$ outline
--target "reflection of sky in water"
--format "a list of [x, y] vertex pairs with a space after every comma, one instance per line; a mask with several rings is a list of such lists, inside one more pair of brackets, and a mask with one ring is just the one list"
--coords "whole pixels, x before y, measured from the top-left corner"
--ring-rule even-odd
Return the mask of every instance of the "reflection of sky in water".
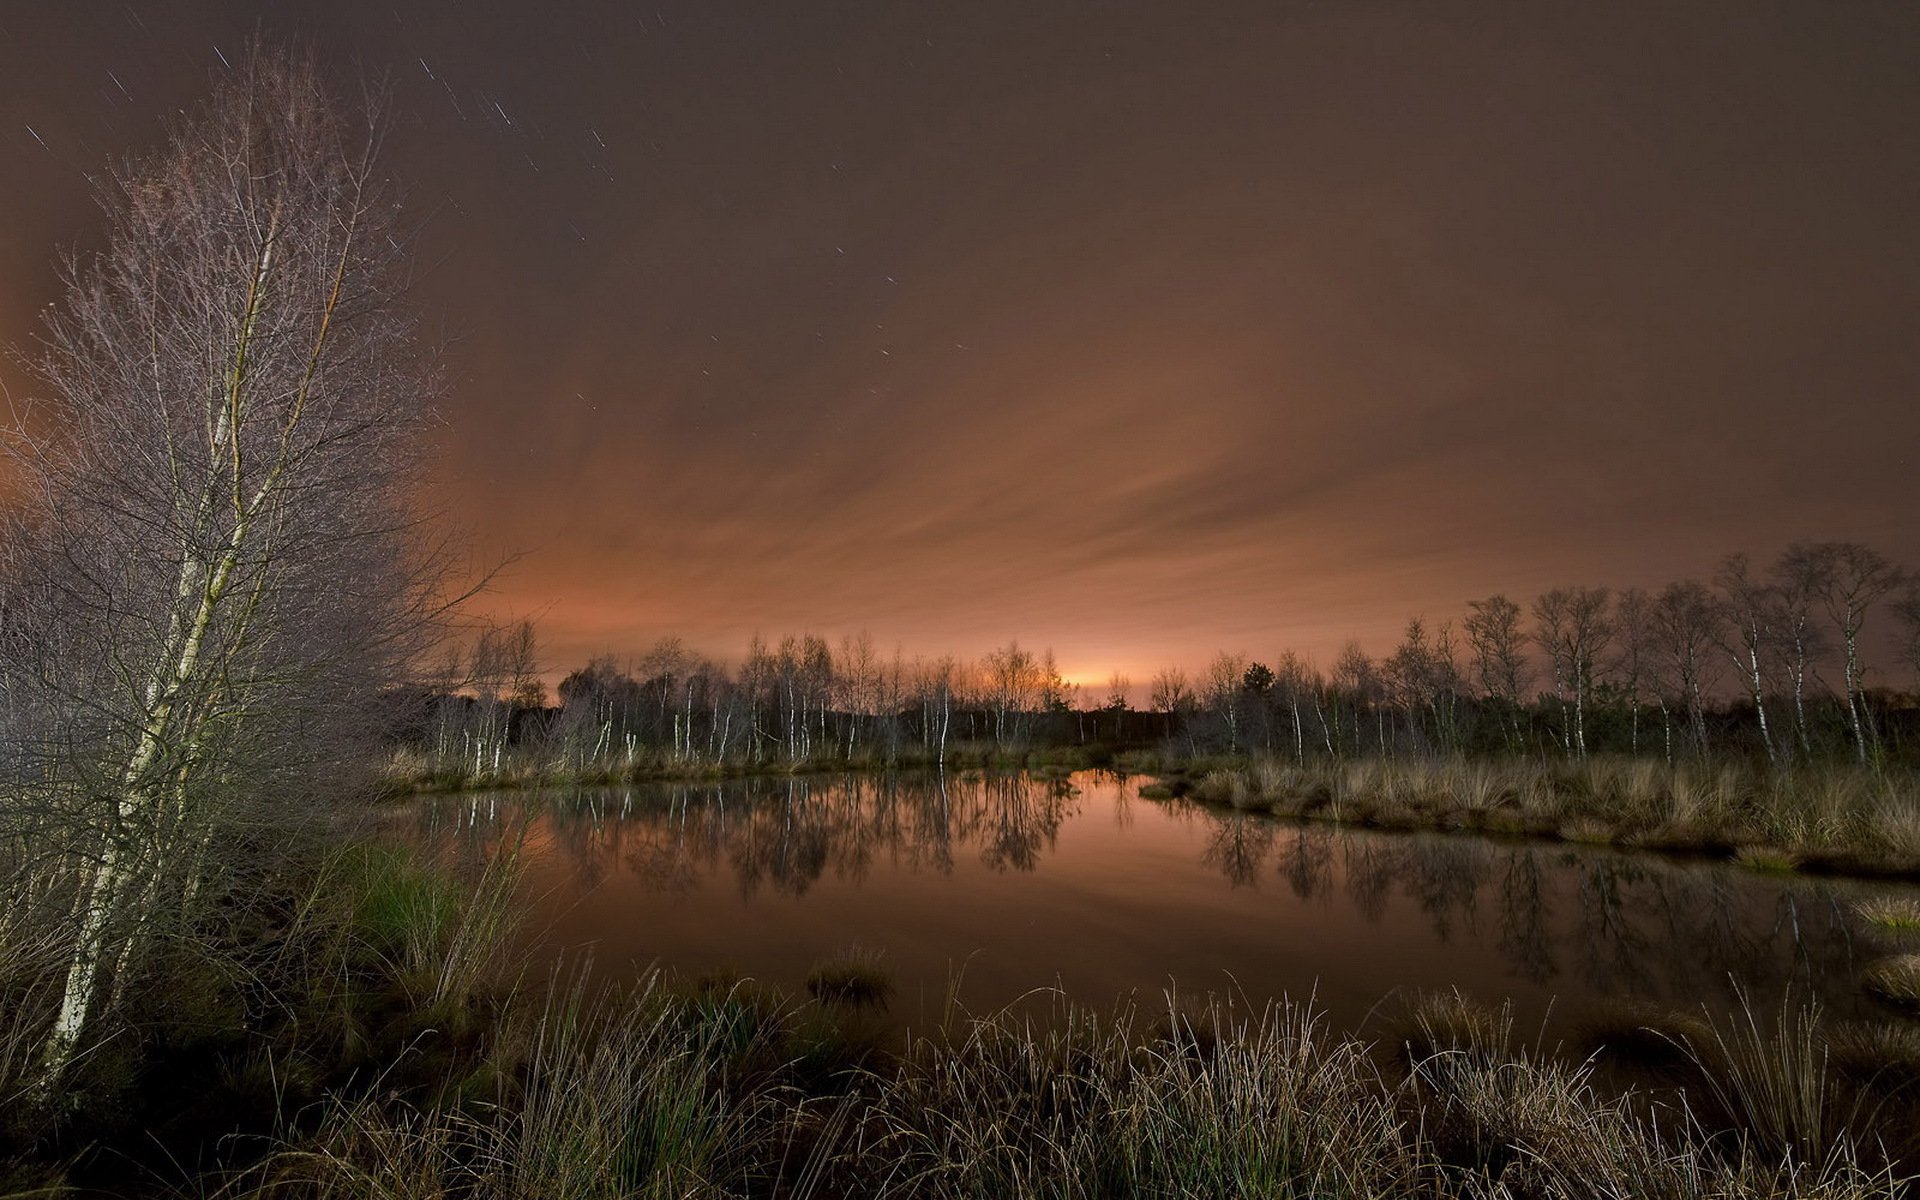
[[1614, 999], [1725, 1006], [1737, 985], [1772, 1004], [1787, 987], [1847, 1012], [1863, 1006], [1852, 984], [1859, 965], [1873, 954], [1847, 910], [1863, 885], [1756, 876], [1724, 865], [1464, 836], [1381, 834], [1293, 824], [1139, 800], [1134, 783], [1086, 772], [1069, 787], [1014, 776], [967, 779], [822, 777], [637, 787], [542, 797], [451, 797], [422, 809], [423, 836], [470, 850], [491, 843], [523, 813], [531, 814], [529, 892], [536, 933], [548, 947], [592, 946], [602, 967], [654, 961], [691, 973], [723, 968], [793, 987], [811, 963], [851, 943], [882, 949], [896, 979], [895, 1017], [919, 1024], [939, 1014], [951, 981], [963, 973], [961, 1000], [979, 1010], [1057, 983], [1079, 1000], [1103, 1005], [1122, 993], [1237, 989], [1252, 1000], [1313, 994], [1339, 1025], [1358, 1026], [1394, 990], [1457, 987], [1488, 1000], [1511, 997], [1528, 1026], [1548, 1014], [1572, 1019]]

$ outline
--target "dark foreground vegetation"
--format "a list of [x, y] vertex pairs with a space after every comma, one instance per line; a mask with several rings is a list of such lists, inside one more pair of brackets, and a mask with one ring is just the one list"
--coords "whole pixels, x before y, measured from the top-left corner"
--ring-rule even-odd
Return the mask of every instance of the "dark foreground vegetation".
[[[530, 978], [515, 946], [512, 854], [460, 875], [384, 845], [348, 817], [382, 747], [381, 691], [416, 674], [452, 591], [447, 558], [408, 512], [434, 379], [404, 309], [408, 241], [378, 150], [381, 122], [331, 104], [319, 72], [297, 57], [257, 51], [155, 157], [108, 180], [105, 250], [74, 264], [36, 366], [48, 400], [11, 431], [0, 594], [0, 1181], [13, 1193], [415, 1197], [776, 1196], [1891, 1196], [1920, 1162], [1920, 1049], [1910, 1025], [1833, 1028], [1789, 1012], [1643, 1021], [1605, 1035], [1596, 1058], [1528, 1045], [1497, 1012], [1444, 996], [1422, 1005], [1402, 1032], [1368, 1043], [1334, 1034], [1297, 1007], [959, 1016], [903, 1051], [862, 1032], [888, 994], [883, 962], [855, 953], [817, 968], [807, 1001], [773, 995], [744, 980], [648, 981], [623, 991], [575, 974]], [[1445, 639], [1416, 631], [1384, 664], [1345, 654], [1330, 675], [1221, 660], [1197, 696], [1173, 673], [1156, 682], [1158, 714], [1079, 710], [1043, 659], [1009, 646], [975, 675], [949, 663], [909, 676], [853, 643], [835, 658], [817, 638], [754, 652], [737, 680], [683, 664], [636, 681], [601, 663], [571, 679], [548, 710], [511, 635], [480, 640], [455, 691], [416, 691], [407, 772], [432, 782], [902, 760], [910, 742], [935, 763], [965, 739], [997, 758], [1051, 746], [1091, 758], [1129, 745], [1287, 757], [1302, 771], [1384, 770], [1409, 754], [1548, 756], [1582, 765], [1621, 740], [1693, 772], [1757, 752], [1764, 772], [1840, 758], [1873, 781], [1912, 755], [1901, 702], [1865, 687], [1858, 616], [1898, 578], [1834, 547], [1813, 549], [1821, 604], [1839, 614], [1846, 687], [1823, 701], [1779, 670], [1781, 639], [1748, 633], [1758, 612], [1733, 566], [1710, 613], [1734, 663], [1765, 663], [1749, 707], [1708, 714], [1703, 675], [1610, 675], [1605, 592], [1542, 598], [1536, 639], [1555, 664], [1552, 699], [1522, 705], [1510, 672], [1468, 688]], [[1881, 783], [1850, 783], [1765, 840], [1771, 846], [1890, 835], [1894, 823], [1846, 824]], [[1907, 958], [1891, 956], [1871, 982], [1893, 1004], [1920, 994]], [[1674, 810], [1663, 817], [1726, 823], [1746, 809], [1715, 799]], [[1270, 786], [1257, 767], [1244, 785], [1282, 805], [1311, 786]], [[1769, 725], [1785, 677], [1794, 681], [1792, 722]], [[1911, 913], [1875, 917], [1897, 935]], [[1236, 795], [1232, 774], [1201, 787]]]
[[[1169, 1196], [1894, 1196], [1920, 1161], [1920, 1024], [1829, 1024], [1806, 1012], [1632, 1013], [1574, 1046], [1540, 1046], [1504, 1012], [1453, 994], [1418, 998], [1372, 1040], [1337, 1034], [1301, 1005], [1254, 1008], [1221, 999], [1089, 1010], [1055, 996], [1000, 1015], [962, 1013], [905, 1047], [877, 1040], [863, 1014], [887, 994], [884, 964], [857, 951], [820, 965], [808, 982], [815, 999], [785, 997], [746, 979], [646, 977], [628, 988], [597, 987], [586, 967], [531, 976], [514, 951], [512, 855], [457, 873], [370, 838], [348, 849], [290, 854], [268, 888], [231, 898], [231, 918], [187, 944], [126, 996], [122, 1031], [76, 1059], [51, 1110], [8, 1104], [0, 1178], [15, 1193], [332, 1197]], [[7, 927], [2, 1091], [15, 1100], [34, 1085], [29, 1045], [57, 965], [19, 923]]]

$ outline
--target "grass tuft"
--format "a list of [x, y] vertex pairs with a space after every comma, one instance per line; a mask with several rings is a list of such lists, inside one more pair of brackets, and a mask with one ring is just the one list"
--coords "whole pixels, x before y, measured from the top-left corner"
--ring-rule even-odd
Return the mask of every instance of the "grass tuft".
[[1862, 982], [1869, 991], [1890, 1003], [1911, 1008], [1920, 1008], [1920, 954], [1901, 954], [1884, 958], [1870, 965], [1862, 974]]
[[1920, 898], [1909, 896], [1878, 896], [1859, 902], [1854, 911], [1869, 924], [1882, 929], [1903, 932], [1920, 932]]
[[1780, 847], [1750, 845], [1739, 847], [1735, 852], [1733, 861], [1742, 868], [1756, 872], [1783, 874], [1796, 872], [1802, 864], [1801, 857]]
[[891, 975], [884, 964], [882, 951], [852, 945], [815, 964], [805, 976], [805, 986], [810, 995], [822, 1003], [856, 1008], [884, 1006], [893, 990]]

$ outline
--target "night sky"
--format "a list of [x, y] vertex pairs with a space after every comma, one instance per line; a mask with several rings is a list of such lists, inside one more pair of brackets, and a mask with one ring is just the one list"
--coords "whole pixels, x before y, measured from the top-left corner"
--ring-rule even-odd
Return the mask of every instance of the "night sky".
[[[1089, 683], [1238, 649], [1268, 660], [1288, 646], [1326, 662], [1349, 634], [1384, 652], [1408, 615], [1455, 619], [1469, 597], [1574, 583], [1649, 584], [1706, 573], [1731, 549], [1769, 557], [1794, 538], [1854, 538], [1920, 564], [1914, 483], [1920, 414], [1920, 4], [1901, 2], [1413, 3], [731, 2], [113, 3], [0, 1], [0, 342], [27, 344], [55, 290], [56, 248], [97, 244], [86, 174], [157, 141], [163, 116], [195, 101], [253, 33], [311, 43], [343, 84], [390, 72], [396, 88], [388, 165], [410, 185], [426, 271], [415, 298], [450, 343], [453, 384], [429, 503], [471, 529], [482, 556], [522, 551], [484, 606], [539, 620], [547, 665], [561, 670], [600, 650], [635, 655], [665, 633], [725, 659], [753, 633], [870, 631], [884, 649], [976, 654], [1011, 637], [1055, 648], [1069, 677]], [[0, 375], [16, 396], [32, 389], [11, 362]]]

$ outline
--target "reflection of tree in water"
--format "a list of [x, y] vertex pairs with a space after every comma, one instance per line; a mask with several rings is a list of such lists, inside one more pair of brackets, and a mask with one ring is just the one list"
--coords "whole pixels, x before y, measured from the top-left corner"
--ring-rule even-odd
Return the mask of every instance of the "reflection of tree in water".
[[1490, 843], [1468, 838], [1415, 838], [1415, 850], [1406, 857], [1407, 888], [1427, 915], [1437, 937], [1443, 942], [1450, 940], [1457, 921], [1470, 929], [1476, 928], [1477, 902], [1481, 885], [1491, 873], [1495, 853]]
[[1217, 869], [1236, 887], [1251, 886], [1256, 882], [1260, 868], [1271, 851], [1279, 829], [1273, 821], [1238, 813], [1217, 821], [1203, 856], [1204, 863]]
[[733, 868], [743, 896], [751, 896], [764, 884], [780, 895], [801, 896], [822, 875], [831, 860], [840, 818], [844, 818], [825, 797], [816, 800], [808, 780], [790, 779], [777, 794], [749, 807], [734, 821], [726, 841], [726, 858]]
[[[1791, 989], [1853, 1012], [1861, 1003], [1850, 984], [1857, 970], [1845, 889], [1808, 879], [1775, 880], [1701, 863], [1550, 845], [1516, 845], [1463, 836], [1377, 834], [1320, 825], [1292, 826], [1257, 815], [1181, 809], [1178, 818], [1208, 822], [1204, 862], [1234, 886], [1253, 886], [1269, 862], [1290, 889], [1270, 902], [1343, 901], [1372, 923], [1411, 918], [1440, 940], [1478, 940], [1498, 955], [1515, 978], [1547, 986], [1564, 977], [1598, 993], [1682, 1002], [1732, 1003], [1736, 985], [1762, 1001]], [[496, 796], [453, 797], [418, 809], [416, 840], [469, 867], [481, 864], [534, 813], [528, 844], [553, 868], [589, 886], [615, 870], [675, 895], [728, 878], [744, 892], [801, 896], [825, 875], [858, 880], [882, 865], [945, 875], [967, 854], [994, 871], [1027, 871], [1040, 867], [1076, 806], [1071, 789], [1017, 775], [973, 779], [879, 775], [853, 778], [805, 777], [646, 786], [547, 797], [524, 805]]]
[[825, 874], [853, 882], [868, 876], [877, 861], [944, 874], [952, 871], [957, 847], [977, 847], [981, 862], [996, 870], [1033, 870], [1053, 846], [1074, 794], [1070, 788], [1021, 776], [996, 776], [968, 781], [929, 776], [875, 776], [763, 778], [697, 785], [667, 784], [575, 792], [518, 803], [450, 801], [424, 807], [416, 841], [454, 846], [479, 859], [495, 847], [510, 823], [537, 812], [537, 843], [547, 859], [580, 885], [592, 886], [618, 868], [655, 889], [683, 895], [723, 869], [746, 896], [765, 888], [779, 895], [801, 896]]
[[1330, 890], [1334, 864], [1334, 835], [1325, 828], [1307, 828], [1299, 831], [1282, 851], [1280, 870], [1295, 895], [1304, 900], [1309, 899], [1316, 893]]
[[1521, 977], [1533, 983], [1542, 983], [1558, 974], [1550, 933], [1551, 903], [1545, 889], [1538, 856], [1532, 853], [1510, 852], [1505, 855], [1500, 875], [1500, 952]]
[[1025, 776], [990, 776], [979, 785], [986, 797], [984, 809], [985, 844], [982, 850], [982, 862], [996, 870], [1032, 871], [1037, 864], [1042, 848], [1051, 849], [1060, 824], [1066, 814], [1066, 802], [1071, 793], [1063, 786], [1035, 781]]
[[1391, 840], [1366, 838], [1341, 838], [1341, 844], [1346, 880], [1346, 892], [1355, 907], [1369, 922], [1378, 923], [1386, 912], [1396, 871], [1397, 848]]
[[[1593, 993], [1685, 1003], [1735, 1004], [1741, 991], [1751, 997], [1812, 996], [1849, 1011], [1860, 1004], [1851, 981], [1858, 968], [1846, 900], [1833, 885], [1819, 880], [1768, 880], [1722, 865], [1548, 845], [1507, 845], [1472, 837], [1381, 834], [1310, 825], [1289, 825], [1243, 814], [1207, 814], [1213, 825], [1205, 861], [1238, 887], [1278, 843], [1278, 870], [1299, 899], [1340, 895], [1371, 923], [1385, 921], [1396, 899], [1410, 903], [1438, 941], [1461, 936], [1486, 940], [1516, 977], [1544, 986], [1568, 971]], [[1494, 928], [1481, 930], [1479, 916], [1484, 907]], [[1263, 823], [1274, 831], [1268, 839], [1257, 830]]]
[[1576, 877], [1578, 900], [1574, 910], [1577, 923], [1573, 945], [1586, 952], [1581, 957], [1582, 976], [1598, 991], [1619, 990], [1638, 993], [1651, 990], [1654, 970], [1648, 939], [1642, 935], [1627, 911], [1627, 898], [1634, 885], [1644, 882], [1644, 874], [1611, 859], [1569, 857]]

